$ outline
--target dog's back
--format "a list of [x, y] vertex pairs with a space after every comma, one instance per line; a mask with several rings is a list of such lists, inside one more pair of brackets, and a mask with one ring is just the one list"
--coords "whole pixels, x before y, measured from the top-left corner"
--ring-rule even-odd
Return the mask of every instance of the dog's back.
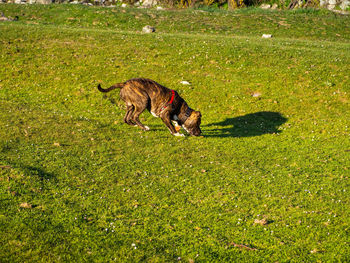
[[136, 78], [128, 80], [124, 83], [123, 92], [125, 92], [129, 93], [134, 92], [139, 95], [145, 96], [147, 93], [147, 95], [151, 100], [156, 97], [162, 99], [160, 98], [165, 97], [170, 93], [170, 89], [167, 88], [152, 80], [143, 78]]

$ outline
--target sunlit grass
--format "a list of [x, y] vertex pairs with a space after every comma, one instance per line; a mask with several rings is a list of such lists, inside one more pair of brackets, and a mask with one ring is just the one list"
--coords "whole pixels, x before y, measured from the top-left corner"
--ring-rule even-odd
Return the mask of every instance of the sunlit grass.
[[[3, 262], [72, 261], [160, 261], [218, 261], [222, 262], [249, 261], [342, 261], [349, 260], [348, 236], [349, 218], [349, 92], [349, 17], [320, 12], [264, 12], [252, 10], [233, 12], [165, 11], [129, 9], [109, 9], [62, 5], [38, 6], [0, 5], [0, 10], [9, 16], [19, 15], [19, 22], [0, 22], [0, 121], [1, 225], [0, 257]], [[106, 86], [135, 77], [147, 77], [178, 91], [191, 107], [202, 112], [202, 138], [174, 138], [161, 121], [144, 112], [142, 120], [152, 131], [144, 132], [123, 123], [124, 107], [116, 92], [104, 96], [95, 89], [98, 83]], [[140, 34], [141, 28], [148, 23], [157, 27], [156, 34]], [[272, 39], [260, 39], [263, 33], [273, 33]], [[192, 85], [181, 85], [184, 79]]]

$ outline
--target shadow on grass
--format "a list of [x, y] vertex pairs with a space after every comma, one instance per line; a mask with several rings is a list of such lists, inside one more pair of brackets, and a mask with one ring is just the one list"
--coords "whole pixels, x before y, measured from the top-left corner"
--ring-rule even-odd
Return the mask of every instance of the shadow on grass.
[[23, 172], [27, 175], [35, 175], [39, 177], [41, 179], [54, 179], [55, 177], [55, 175], [46, 171], [41, 168], [25, 165], [21, 165], [21, 168]]
[[[0, 168], [2, 170], [10, 170], [12, 169], [21, 171], [25, 176], [31, 176], [35, 175], [36, 176], [42, 180], [47, 179], [55, 179], [56, 175], [47, 171], [42, 167], [38, 167], [31, 165], [24, 164], [23, 162], [19, 160], [15, 161], [10, 160], [5, 157], [7, 153], [9, 151], [11, 151], [11, 149], [16, 149], [18, 143], [15, 143], [11, 144], [7, 144], [1, 148], [1, 144], [0, 147], [0, 153], [5, 154], [2, 156], [0, 154], [0, 158], [5, 156], [0, 164]], [[5, 165], [1, 165], [2, 163]]]
[[[265, 134], [280, 133], [278, 127], [287, 121], [287, 118], [283, 117], [280, 113], [276, 112], [257, 112], [238, 117], [230, 118], [220, 122], [210, 124], [204, 126], [203, 133], [205, 137], [248, 137], [259, 136]], [[207, 127], [213, 127], [213, 129], [207, 129]]]
[[39, 177], [41, 179], [39, 180], [50, 179], [55, 179], [55, 175], [52, 173], [45, 171], [44, 169], [28, 165], [26, 165], [19, 163], [15, 163], [9, 162], [9, 165], [2, 165], [0, 166], [1, 170], [6, 170], [15, 169], [21, 170], [25, 176], [32, 176], [34, 175]]

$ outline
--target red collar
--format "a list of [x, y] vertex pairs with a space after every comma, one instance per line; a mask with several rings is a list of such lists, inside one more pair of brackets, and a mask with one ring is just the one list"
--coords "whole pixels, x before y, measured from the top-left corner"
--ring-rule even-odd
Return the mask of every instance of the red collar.
[[171, 90], [172, 94], [172, 96], [169, 102], [168, 103], [168, 104], [172, 104], [174, 100], [175, 95], [175, 91], [173, 90]]
[[160, 110], [160, 112], [161, 112], [167, 108], [167, 107], [173, 103], [175, 96], [175, 91], [173, 90], [171, 90], [172, 95], [170, 99], [167, 104], [163, 106]]

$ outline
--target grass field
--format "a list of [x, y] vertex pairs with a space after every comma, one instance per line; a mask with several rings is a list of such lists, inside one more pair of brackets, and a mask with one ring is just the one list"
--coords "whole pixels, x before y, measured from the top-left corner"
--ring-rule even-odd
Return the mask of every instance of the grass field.
[[[330, 262], [350, 262], [349, 236], [350, 100], [350, 17], [316, 10], [284, 11], [265, 11], [250, 9], [236, 11], [170, 10], [165, 11], [59, 5], [14, 5], [0, 4], [0, 9], [6, 16], [19, 17], [18, 21], [0, 23], [0, 257], [1, 262]], [[144, 132], [123, 123], [124, 106], [115, 91], [105, 96], [95, 89], [99, 82], [105, 87], [135, 77], [147, 77], [178, 91], [191, 107], [202, 112], [202, 137], [173, 137], [161, 122], [146, 112], [141, 115], [141, 121], [150, 127], [152, 131]], [[141, 30], [144, 25], [156, 26], [156, 34], [141, 34]], [[261, 39], [262, 34], [273, 34], [271, 39]], [[192, 85], [181, 85], [182, 80], [188, 81]]]

